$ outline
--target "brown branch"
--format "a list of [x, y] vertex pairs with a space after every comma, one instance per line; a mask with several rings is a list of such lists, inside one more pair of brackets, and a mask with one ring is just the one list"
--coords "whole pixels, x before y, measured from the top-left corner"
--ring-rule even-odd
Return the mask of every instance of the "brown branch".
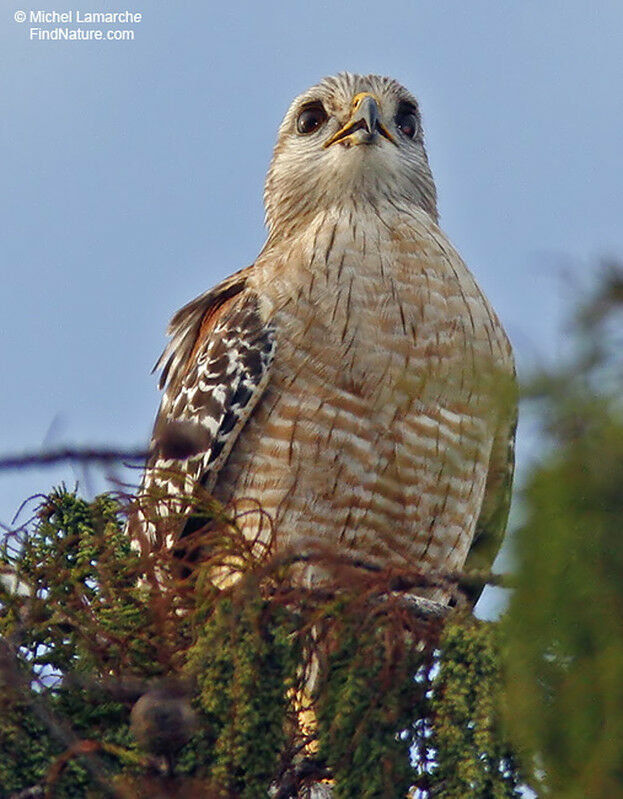
[[514, 588], [512, 575], [481, 571], [452, 571], [429, 569], [425, 572], [414, 569], [405, 569], [391, 573], [386, 566], [344, 553], [336, 553], [320, 551], [296, 554], [287, 553], [275, 559], [279, 566], [300, 563], [321, 563], [325, 561], [342, 564], [374, 574], [381, 574], [389, 577], [386, 588], [391, 591], [408, 591], [414, 588], [433, 588], [455, 586], [462, 588], [481, 587], [485, 585], [507, 588]]
[[0, 470], [19, 469], [52, 465], [66, 461], [81, 463], [87, 463], [91, 462], [104, 463], [127, 461], [144, 461], [148, 454], [147, 450], [140, 448], [128, 450], [122, 450], [103, 448], [74, 448], [69, 447], [41, 452], [28, 452], [16, 455], [8, 455], [0, 457]]

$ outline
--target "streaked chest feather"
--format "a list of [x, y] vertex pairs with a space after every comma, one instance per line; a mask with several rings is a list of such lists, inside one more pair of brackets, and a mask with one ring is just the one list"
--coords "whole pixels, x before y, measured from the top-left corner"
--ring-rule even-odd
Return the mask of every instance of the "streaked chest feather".
[[447, 405], [478, 404], [491, 391], [496, 372], [510, 369], [510, 348], [499, 323], [466, 267], [435, 225], [418, 217], [395, 218], [389, 224], [370, 214], [355, 224], [349, 215], [321, 219], [279, 259], [272, 258], [273, 269], [258, 269], [258, 281], [264, 294], [269, 297], [278, 337], [275, 379], [309, 382], [365, 398], [371, 410], [383, 414], [440, 403]]
[[386, 223], [368, 218], [353, 225], [347, 216], [322, 219], [302, 237], [280, 252], [270, 251], [257, 264], [250, 283], [263, 299], [263, 312], [276, 328], [275, 357], [267, 390], [244, 429], [217, 484], [216, 496], [223, 501], [258, 501], [271, 518], [282, 545], [329, 534], [348, 544], [407, 558], [437, 558], [451, 551], [458, 565], [465, 557], [481, 506], [493, 438], [503, 412], [496, 389], [512, 372], [510, 349], [503, 330], [461, 259], [426, 214]]

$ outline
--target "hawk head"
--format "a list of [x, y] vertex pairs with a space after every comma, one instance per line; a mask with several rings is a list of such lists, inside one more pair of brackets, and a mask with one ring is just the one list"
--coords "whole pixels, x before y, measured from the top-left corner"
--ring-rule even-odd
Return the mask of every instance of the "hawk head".
[[372, 205], [378, 210], [386, 204], [402, 207], [419, 206], [437, 220], [436, 191], [425, 150], [419, 108], [414, 96], [396, 81], [387, 77], [342, 73], [337, 76], [326, 78], [294, 100], [281, 124], [265, 188], [266, 221], [271, 233], [278, 229], [283, 234], [318, 212], [335, 207]]

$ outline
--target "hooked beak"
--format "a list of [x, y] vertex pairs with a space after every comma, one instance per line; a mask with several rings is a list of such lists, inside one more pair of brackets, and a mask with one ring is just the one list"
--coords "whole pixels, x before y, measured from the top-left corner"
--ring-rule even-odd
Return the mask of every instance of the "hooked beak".
[[338, 141], [346, 147], [361, 144], [371, 144], [376, 140], [379, 134], [387, 138], [390, 142], [396, 143], [386, 127], [382, 124], [378, 99], [372, 94], [365, 91], [356, 95], [353, 99], [351, 115], [347, 123], [324, 143], [325, 149]]

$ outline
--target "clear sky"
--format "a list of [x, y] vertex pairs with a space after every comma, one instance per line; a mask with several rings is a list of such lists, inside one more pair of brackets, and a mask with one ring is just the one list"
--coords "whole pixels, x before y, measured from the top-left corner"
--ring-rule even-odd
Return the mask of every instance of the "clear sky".
[[[556, 358], [561, 346], [561, 312], [599, 257], [623, 255], [623, 2], [619, 0], [404, 0], [229, 3], [104, 0], [55, 0], [45, 10], [142, 12], [140, 24], [68, 27], [133, 30], [133, 41], [30, 41], [30, 27], [57, 27], [15, 21], [15, 12], [38, 10], [21, 1], [5, 0], [0, 15], [0, 147], [2, 152], [0, 354], [4, 384], [0, 393], [0, 453], [68, 443], [128, 446], [146, 444], [159, 396], [150, 369], [165, 342], [165, 325], [176, 308], [229, 273], [252, 262], [264, 241], [262, 190], [277, 127], [292, 98], [324, 75], [344, 70], [384, 73], [396, 77], [420, 98], [443, 225], [497, 309], [514, 343], [521, 371], [537, 358]], [[72, 485], [77, 475], [68, 467], [0, 475], [0, 521], [7, 523], [23, 498], [64, 479]]]

